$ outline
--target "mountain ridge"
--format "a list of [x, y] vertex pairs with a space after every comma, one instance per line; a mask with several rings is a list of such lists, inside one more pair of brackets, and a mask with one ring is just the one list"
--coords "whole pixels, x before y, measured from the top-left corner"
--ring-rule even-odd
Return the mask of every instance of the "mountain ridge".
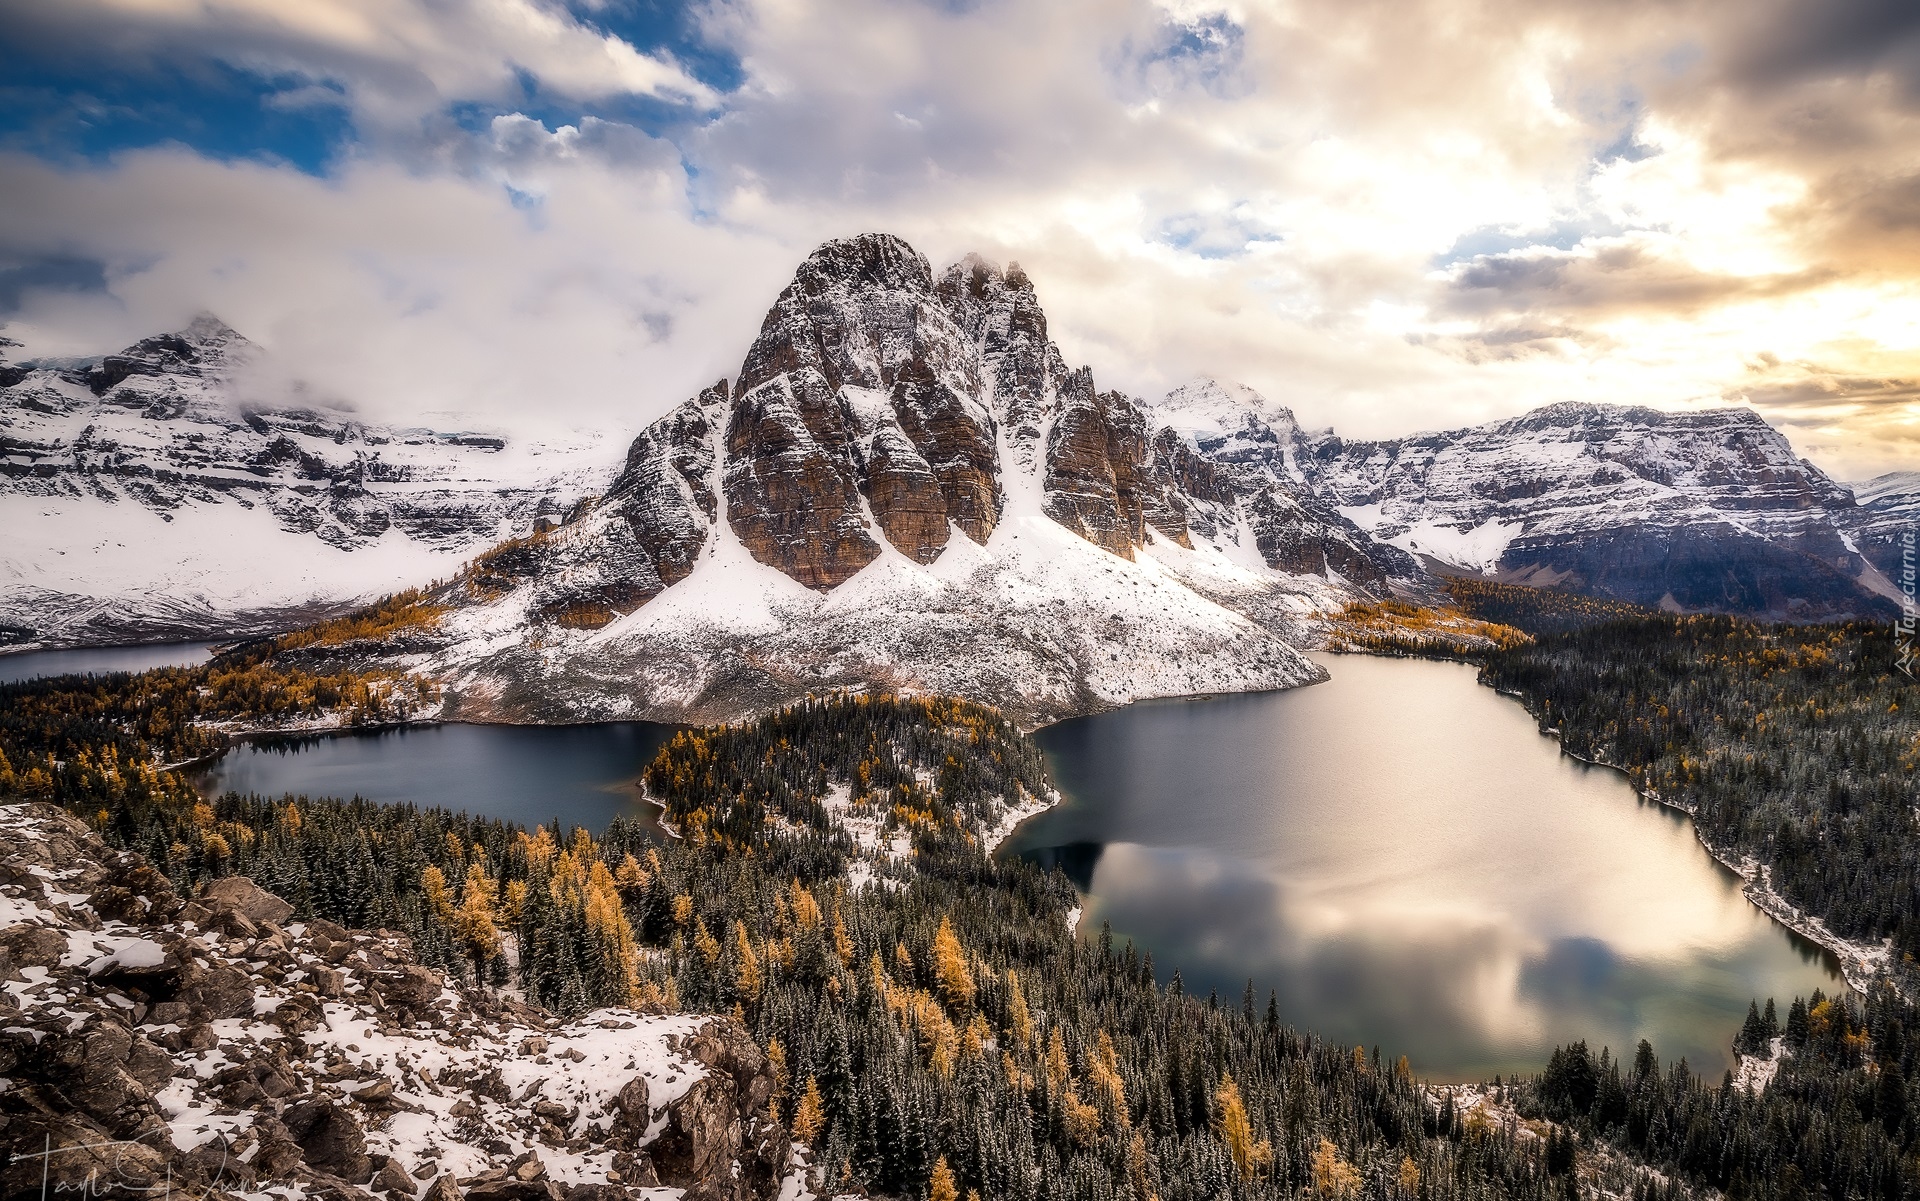
[[[1322, 614], [1393, 595], [1430, 599], [1440, 575], [1466, 573], [1688, 611], [1726, 610], [1803, 621], [1886, 612], [1896, 595], [1865, 523], [1906, 519], [1859, 504], [1749, 409], [1687, 413], [1569, 401], [1480, 426], [1363, 442], [1303, 428], [1289, 409], [1242, 385], [1197, 379], [1152, 404], [1097, 385], [1092, 369], [1066, 365], [1030, 277], [971, 254], [940, 270], [901, 238], [872, 233], [821, 245], [770, 305], [735, 378], [713, 384], [639, 431], [619, 466], [531, 477], [532, 450], [463, 434], [406, 438], [311, 409], [250, 410], [205, 434], [157, 448], [125, 433], [195, 422], [205, 408], [232, 414], [232, 365], [252, 344], [210, 315], [87, 366], [28, 369], [6, 388], [0, 509], [52, 493], [154, 525], [227, 520], [208, 542], [300, 539], [340, 553], [251, 614], [229, 596], [200, 603], [163, 587], [99, 601], [74, 570], [64, 592], [34, 579], [82, 538], [49, 521], [45, 546], [15, 552], [0, 624], [56, 626], [66, 638], [225, 623], [223, 634], [273, 628], [437, 575], [445, 627], [406, 663], [460, 680], [454, 709], [497, 720], [569, 720], [613, 716], [727, 719], [818, 687], [921, 687], [1004, 701], [1036, 721], [1152, 695], [1292, 686], [1319, 675], [1297, 652], [1322, 638]], [[99, 415], [114, 417], [106, 439], [68, 429]], [[266, 476], [275, 502], [243, 505]]]
[[26, 634], [21, 640], [51, 646], [268, 632], [322, 617], [457, 569], [465, 557], [543, 517], [556, 518], [581, 496], [604, 485], [589, 452], [520, 444], [482, 433], [378, 426], [321, 405], [255, 395], [259, 348], [212, 314], [200, 314], [183, 330], [151, 337], [100, 359], [63, 365], [0, 365], [0, 517], [14, 533], [0, 556], [0, 623]]
[[[1149, 696], [1296, 686], [1323, 674], [1299, 654], [1314, 614], [1371, 592], [1336, 573], [1293, 570], [1252, 525], [1316, 546], [1322, 532], [1302, 507], [1236, 481], [1157, 428], [1138, 401], [1096, 388], [1091, 370], [1066, 368], [1025, 274], [967, 257], [936, 278], [925, 258], [897, 238], [870, 235], [826, 244], [805, 261], [770, 310], [735, 382], [715, 384], [641, 432], [613, 489], [556, 530], [484, 558], [476, 575], [442, 589], [441, 646], [415, 664], [455, 681], [455, 712], [498, 719], [663, 716], [695, 720], [729, 719], [819, 689], [874, 687], [948, 692], [992, 701], [1036, 722]], [[1349, 546], [1379, 588], [1386, 574]]]

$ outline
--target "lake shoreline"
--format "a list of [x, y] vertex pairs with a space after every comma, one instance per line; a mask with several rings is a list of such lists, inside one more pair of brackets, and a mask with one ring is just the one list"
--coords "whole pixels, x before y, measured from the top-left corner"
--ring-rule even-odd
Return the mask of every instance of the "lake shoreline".
[[[1893, 951], [1891, 938], [1875, 945], [1847, 939], [1831, 931], [1822, 919], [1807, 913], [1783, 897], [1771, 884], [1771, 868], [1750, 855], [1739, 856], [1712, 843], [1697, 820], [1697, 805], [1669, 798], [1650, 788], [1643, 787], [1630, 769], [1597, 757], [1584, 757], [1567, 748], [1559, 728], [1540, 726], [1540, 733], [1555, 739], [1563, 755], [1582, 763], [1619, 772], [1641, 799], [1686, 816], [1696, 841], [1715, 861], [1742, 881], [1742, 894], [1756, 908], [1787, 929], [1826, 951], [1834, 960], [1849, 987], [1864, 998], [1879, 979], [1894, 980], [1886, 967]], [[1521, 693], [1495, 688], [1496, 693], [1516, 701], [1539, 722]]]
[[1864, 998], [1877, 980], [1890, 977], [1883, 966], [1891, 953], [1891, 939], [1877, 947], [1843, 938], [1827, 928], [1824, 920], [1806, 913], [1779, 894], [1771, 885], [1771, 867], [1746, 854], [1737, 859], [1708, 839], [1698, 821], [1696, 806], [1667, 798], [1654, 789], [1642, 787], [1625, 767], [1596, 758], [1588, 758], [1566, 749], [1557, 729], [1544, 729], [1542, 734], [1556, 738], [1562, 753], [1579, 762], [1621, 773], [1642, 799], [1687, 817], [1697, 842], [1718, 863], [1742, 881], [1742, 896], [1768, 917], [1831, 955], [1849, 987]]

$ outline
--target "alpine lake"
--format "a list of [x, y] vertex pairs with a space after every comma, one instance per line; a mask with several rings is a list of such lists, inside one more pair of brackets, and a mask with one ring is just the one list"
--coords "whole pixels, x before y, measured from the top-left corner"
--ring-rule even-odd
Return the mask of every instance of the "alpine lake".
[[[1337, 1042], [1408, 1057], [1416, 1073], [1442, 1082], [1538, 1072], [1555, 1046], [1578, 1040], [1630, 1057], [1639, 1040], [1713, 1078], [1732, 1063], [1730, 1044], [1751, 1002], [1845, 988], [1832, 957], [1748, 904], [1736, 876], [1707, 855], [1684, 815], [1639, 798], [1621, 773], [1569, 758], [1517, 703], [1477, 684], [1472, 666], [1419, 660], [1319, 654], [1332, 680], [1286, 692], [1147, 702], [1050, 726], [1037, 733], [1064, 802], [1020, 827], [1000, 851], [1066, 871], [1085, 897], [1080, 935], [1151, 952], [1163, 982], [1177, 970], [1186, 991], [1238, 1006], [1250, 980], [1262, 1011], [1273, 993], [1284, 1021]], [[623, 815], [654, 825], [636, 778], [674, 727], [635, 722], [553, 727], [449, 725], [241, 743], [200, 772], [204, 791], [344, 796], [441, 806], [530, 824], [555, 819], [599, 829]], [[140, 667], [139, 656], [51, 652], [7, 657], [8, 676]], [[179, 647], [172, 661], [193, 661], [204, 649]]]

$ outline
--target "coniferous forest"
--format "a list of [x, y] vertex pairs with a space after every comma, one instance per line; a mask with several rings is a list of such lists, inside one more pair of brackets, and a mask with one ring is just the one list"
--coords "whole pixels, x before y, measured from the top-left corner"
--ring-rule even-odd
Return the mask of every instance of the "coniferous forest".
[[[155, 768], [184, 749], [178, 725], [153, 722], [143, 677], [107, 677], [0, 689], [9, 790], [60, 802], [183, 882], [249, 874], [312, 916], [408, 933], [423, 960], [569, 1013], [614, 1004], [737, 1014], [778, 1064], [784, 1086], [773, 1103], [832, 1187], [900, 1197], [1061, 1198], [1677, 1196], [1712, 1189], [1737, 1198], [1898, 1197], [1920, 1193], [1920, 1019], [1890, 985], [1866, 997], [1757, 998], [1739, 1048], [1764, 1055], [1777, 1037], [1789, 1052], [1763, 1091], [1703, 1078], [1653, 1049], [1562, 1048], [1541, 1077], [1466, 1094], [1424, 1087], [1391, 1048], [1335, 1047], [1290, 1026], [1260, 995], [1196, 998], [1137, 949], [1066, 925], [1076, 897], [1064, 877], [985, 849], [1006, 808], [1049, 789], [1038, 748], [992, 710], [948, 699], [845, 698], [804, 704], [743, 726], [684, 731], [644, 773], [677, 838], [619, 821], [601, 835], [352, 801], [231, 796], [205, 801], [176, 773]], [[1725, 620], [1659, 617], [1569, 628], [1487, 655], [1486, 679], [1520, 696], [1579, 753], [1620, 764], [1667, 799], [1696, 807], [1707, 836], [1776, 864], [1776, 888], [1854, 937], [1912, 937], [1911, 812], [1915, 728], [1883, 634], [1863, 627], [1772, 628]]]

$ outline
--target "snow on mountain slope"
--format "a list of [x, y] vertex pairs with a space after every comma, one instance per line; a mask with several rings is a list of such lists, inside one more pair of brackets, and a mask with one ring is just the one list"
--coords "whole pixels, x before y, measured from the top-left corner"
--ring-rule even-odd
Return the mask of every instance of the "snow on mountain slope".
[[1910, 579], [1920, 559], [1920, 471], [1888, 473], [1853, 487], [1857, 506], [1846, 516], [1845, 525], [1859, 551], [1899, 588], [1904, 578]]
[[11, 532], [0, 554], [0, 624], [14, 629], [13, 640], [55, 645], [248, 632], [284, 627], [303, 617], [452, 573], [473, 550], [527, 529], [539, 515], [554, 516], [612, 476], [589, 437], [567, 446], [521, 444], [488, 434], [371, 427], [332, 410], [250, 404], [250, 371], [263, 357], [257, 348], [215, 318], [203, 315], [182, 332], [151, 338], [86, 368], [0, 367], [0, 518]]
[[1852, 494], [1795, 454], [1783, 436], [1752, 411], [1736, 407], [1674, 414], [1633, 406], [1558, 404], [1488, 425], [1391, 441], [1347, 442], [1329, 433], [1305, 438], [1296, 454], [1314, 489], [1375, 538], [1415, 553], [1436, 569], [1480, 573], [1686, 611], [1715, 610], [1802, 621], [1883, 611], [1890, 586], [1848, 543], [1843, 529], [1854, 506]]
[[[1037, 723], [1154, 696], [1285, 688], [1321, 677], [1293, 647], [1308, 637], [1307, 617], [1352, 595], [1318, 577], [1281, 577], [1235, 564], [1214, 549], [1187, 550], [1154, 535], [1147, 552], [1130, 562], [1094, 545], [1041, 514], [1014, 509], [981, 547], [954, 530], [950, 548], [926, 566], [886, 545], [875, 559], [832, 590], [818, 593], [755, 559], [726, 522], [717, 523], [690, 575], [595, 631], [538, 624], [521, 592], [443, 618], [446, 648], [411, 661], [453, 684], [459, 716], [559, 719], [651, 716], [700, 721], [730, 719], [815, 691], [844, 687], [950, 693], [986, 700]], [[1259, 622], [1201, 595], [1187, 580], [1267, 602]]]
[[1156, 417], [1218, 461], [1257, 464], [1271, 470], [1279, 477], [1305, 484], [1305, 478], [1294, 456], [1302, 434], [1292, 412], [1245, 385], [1202, 377], [1170, 390], [1154, 408]]
[[434, 648], [394, 658], [449, 682], [454, 714], [510, 720], [648, 717], [706, 721], [738, 717], [817, 690], [866, 687], [948, 692], [996, 704], [1026, 721], [1042, 721], [1153, 696], [1290, 687], [1323, 677], [1294, 647], [1311, 637], [1310, 615], [1386, 588], [1386, 576], [1338, 523], [1318, 518], [1261, 468], [1223, 468], [1133, 399], [1095, 388], [1091, 370], [1066, 368], [1025, 274], [970, 256], [936, 277], [924, 258], [898, 238], [869, 235], [820, 247], [773, 305], [735, 383], [719, 382], [640, 433], [614, 485], [556, 530], [491, 550], [435, 597], [445, 605]]

